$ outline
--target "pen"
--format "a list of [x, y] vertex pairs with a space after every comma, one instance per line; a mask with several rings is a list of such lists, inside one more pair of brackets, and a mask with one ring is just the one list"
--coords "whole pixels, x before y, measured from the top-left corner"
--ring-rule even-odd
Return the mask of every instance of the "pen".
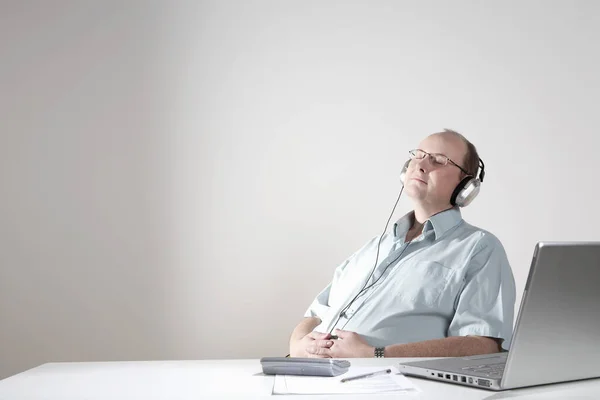
[[346, 378], [341, 379], [341, 383], [360, 379], [367, 378], [384, 374], [388, 374], [391, 373], [391, 369], [385, 369], [387, 370], [383, 370], [371, 373], [364, 374]]

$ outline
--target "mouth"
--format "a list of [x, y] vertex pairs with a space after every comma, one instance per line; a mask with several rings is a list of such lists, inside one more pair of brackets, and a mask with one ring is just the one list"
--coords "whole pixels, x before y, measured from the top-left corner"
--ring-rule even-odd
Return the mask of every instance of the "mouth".
[[422, 183], [427, 185], [427, 182], [421, 179], [417, 178], [413, 178], [411, 179]]

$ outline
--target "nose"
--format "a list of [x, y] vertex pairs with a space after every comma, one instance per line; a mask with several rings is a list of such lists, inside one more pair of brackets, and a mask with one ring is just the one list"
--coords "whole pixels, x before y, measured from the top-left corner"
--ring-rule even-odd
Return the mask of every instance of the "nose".
[[415, 166], [414, 164], [415, 169], [417, 169], [422, 173], [426, 173], [427, 169], [427, 168], [429, 165], [429, 160], [428, 162], [429, 157], [427, 156], [422, 159], [413, 159], [413, 162], [415, 162]]

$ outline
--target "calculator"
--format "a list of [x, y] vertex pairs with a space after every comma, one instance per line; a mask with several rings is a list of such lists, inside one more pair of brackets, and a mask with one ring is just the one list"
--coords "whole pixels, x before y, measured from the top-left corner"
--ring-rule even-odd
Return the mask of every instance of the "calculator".
[[262, 367], [263, 373], [269, 375], [295, 375], [318, 376], [337, 376], [347, 372], [351, 364], [349, 361], [337, 359], [288, 357], [264, 357], [260, 359]]

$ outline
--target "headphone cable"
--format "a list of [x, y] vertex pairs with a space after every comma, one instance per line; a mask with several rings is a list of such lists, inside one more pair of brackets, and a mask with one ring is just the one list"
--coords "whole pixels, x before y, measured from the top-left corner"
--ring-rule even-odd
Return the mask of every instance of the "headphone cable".
[[363, 286], [350, 302], [339, 312], [336, 320], [329, 332], [330, 335], [340, 319], [354, 302], [362, 293], [370, 288], [378, 282], [384, 274], [388, 267], [401, 257], [403, 253], [412, 241], [412, 240], [407, 243], [405, 247], [397, 258], [385, 268], [381, 275], [371, 285], [367, 286], [367, 285], [377, 266], [380, 249], [380, 245], [384, 235], [387, 230], [390, 220], [393, 215], [398, 203], [400, 199], [404, 188], [404, 183], [401, 188], [400, 192], [396, 200], [392, 210], [388, 218], [382, 233], [379, 238], [376, 255], [376, 259], [373, 267]]

